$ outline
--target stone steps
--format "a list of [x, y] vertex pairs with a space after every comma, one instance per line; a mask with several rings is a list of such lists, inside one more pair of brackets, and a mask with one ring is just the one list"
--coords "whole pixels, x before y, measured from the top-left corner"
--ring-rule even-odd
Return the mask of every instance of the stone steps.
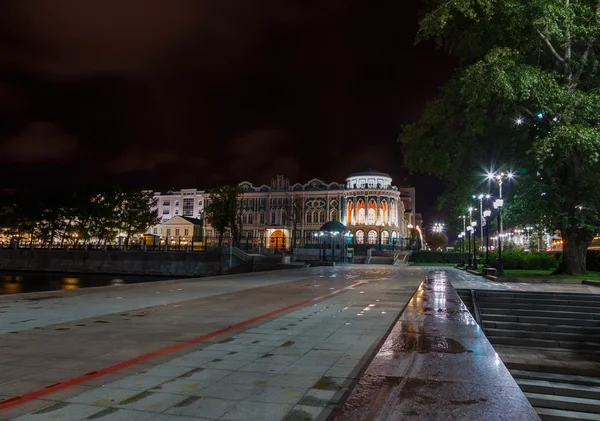
[[529, 338], [520, 338], [508, 336], [498, 336], [488, 335], [488, 339], [491, 344], [528, 347], [555, 348], [568, 349], [586, 351], [600, 351], [600, 343], [585, 342], [563, 341], [541, 339]]
[[596, 414], [600, 414], [600, 402], [596, 399], [589, 399], [564, 396], [560, 396], [526, 392], [524, 393], [534, 408], [546, 408], [580, 412], [586, 412]]
[[594, 386], [600, 388], [600, 377], [594, 377], [566, 374], [562, 374], [547, 372], [528, 371], [524, 370], [509, 369], [512, 376], [516, 379], [521, 379], [542, 380], [566, 384], [581, 385]]
[[544, 331], [526, 330], [519, 327], [511, 329], [503, 328], [486, 328], [485, 330], [488, 337], [493, 336], [539, 339], [560, 341], [597, 343], [600, 348], [600, 336], [587, 334], [558, 332], [552, 331]]
[[578, 385], [545, 380], [517, 379], [515, 380], [523, 392], [562, 396], [596, 400], [600, 399], [600, 387], [596, 386], [592, 386]]
[[541, 317], [552, 318], [575, 319], [592, 320], [600, 322], [600, 313], [592, 313], [577, 311], [558, 311], [546, 310], [524, 309], [496, 308], [481, 307], [480, 308], [481, 313], [492, 314], [511, 315], [518, 316]]
[[583, 306], [579, 305], [567, 305], [545, 304], [539, 304], [534, 302], [528, 303], [507, 303], [487, 302], [478, 300], [481, 309], [500, 309], [507, 310], [505, 309], [524, 310], [546, 310], [556, 312], [569, 312], [600, 315], [600, 306], [596, 307]]
[[494, 300], [508, 298], [508, 299], [535, 300], [541, 300], [548, 299], [553, 300], [586, 301], [591, 301], [600, 302], [600, 294], [587, 294], [583, 295], [578, 293], [549, 293], [527, 292], [515, 292], [489, 291], [481, 290], [478, 297], [484, 300], [490, 298]]
[[523, 330], [539, 332], [556, 332], [589, 335], [598, 335], [600, 341], [600, 327], [575, 326], [567, 325], [551, 325], [540, 323], [521, 323], [515, 322], [493, 321], [486, 321], [483, 323], [484, 328], [497, 329], [506, 329]]
[[540, 408], [534, 407], [538, 415], [542, 421], [573, 421], [577, 420], [584, 421], [600, 421], [600, 414], [587, 413], [574, 411], [570, 411], [547, 408]]
[[[592, 361], [600, 360], [600, 295], [479, 291], [477, 296], [484, 330], [491, 344], [510, 347], [505, 362], [516, 381], [543, 421], [572, 421], [577, 420], [600, 421], [600, 377], [587, 377], [586, 374], [598, 374]], [[519, 357], [518, 347], [531, 348], [523, 351], [523, 357]], [[581, 365], [572, 363], [583, 357]]]
[[483, 297], [478, 294], [478, 300], [482, 306], [494, 304], [508, 304], [510, 305], [515, 304], [528, 305], [533, 303], [543, 305], [554, 305], [577, 306], [599, 308], [600, 310], [600, 301], [590, 300], [580, 300], [558, 299], [540, 299], [518, 298], [501, 297], [483, 296]]
[[550, 325], [564, 325], [577, 326], [596, 327], [600, 327], [600, 320], [553, 317], [527, 316], [517, 315], [511, 315], [496, 313], [487, 313], [481, 310], [482, 318], [485, 321], [515, 322], [520, 323], [532, 323]]

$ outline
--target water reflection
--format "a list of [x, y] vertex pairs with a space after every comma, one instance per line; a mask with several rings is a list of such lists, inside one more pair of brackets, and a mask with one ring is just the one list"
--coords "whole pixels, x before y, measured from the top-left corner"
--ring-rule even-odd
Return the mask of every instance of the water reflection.
[[76, 290], [82, 288], [125, 284], [166, 280], [175, 279], [174, 277], [169, 277], [134, 275], [119, 275], [118, 280], [116, 275], [96, 274], [72, 274], [44, 272], [9, 272], [5, 271], [0, 273], [0, 294], [13, 294], [45, 291], [68, 290]]
[[68, 277], [64, 277], [63, 280], [61, 289], [64, 290], [72, 290], [79, 289], [80, 287], [80, 278]]

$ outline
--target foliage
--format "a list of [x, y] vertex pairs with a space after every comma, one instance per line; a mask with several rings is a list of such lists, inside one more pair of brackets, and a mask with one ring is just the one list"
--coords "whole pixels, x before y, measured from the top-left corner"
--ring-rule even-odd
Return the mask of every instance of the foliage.
[[160, 222], [156, 212], [157, 199], [151, 191], [129, 191], [120, 195], [121, 197], [119, 211], [120, 228], [126, 235], [126, 245], [132, 236], [143, 234], [150, 227]]
[[133, 235], [143, 233], [158, 221], [152, 192], [124, 191], [117, 187], [98, 187], [71, 191], [58, 190], [22, 191], [4, 198], [0, 210], [0, 226], [18, 242], [18, 238], [28, 237], [31, 242], [38, 241], [43, 245], [54, 244], [58, 241], [61, 245], [68, 244], [87, 244], [94, 239], [99, 243], [114, 241], [120, 232], [124, 232], [128, 239]]
[[518, 182], [508, 210], [511, 219], [525, 225], [542, 223], [548, 230], [560, 229], [564, 243], [565, 255], [560, 271], [572, 273], [585, 271], [585, 249], [595, 234], [600, 231], [600, 189], [596, 187], [600, 164], [600, 128], [598, 124], [600, 113], [600, 2], [596, 0], [530, 0], [526, 2], [515, 0], [429, 0], [420, 24], [418, 40], [431, 39], [460, 58], [460, 68], [444, 88], [441, 97], [427, 105], [419, 124], [404, 127], [399, 140], [403, 144], [405, 163], [411, 171], [426, 172], [445, 179], [447, 190], [440, 203], [452, 206], [454, 221], [468, 205], [470, 194], [482, 184], [484, 170], [496, 170], [499, 162], [506, 163], [506, 169], [518, 169]]
[[[544, 270], [556, 268], [558, 262], [556, 257], [554, 254], [545, 252], [537, 253], [531, 253], [519, 251], [503, 251], [502, 255], [503, 263], [505, 269], [513, 269]], [[492, 266], [496, 266], [497, 252], [490, 252], [490, 262]]]
[[205, 210], [206, 220], [215, 230], [218, 234], [219, 240], [219, 246], [222, 246], [225, 232], [230, 231], [234, 240], [239, 244], [239, 236], [241, 232], [238, 216], [240, 205], [240, 200], [242, 192], [239, 186], [235, 185], [224, 185], [213, 189], [210, 193], [209, 203]]
[[507, 240], [502, 242], [502, 247], [503, 251], [513, 251], [522, 252], [524, 251], [524, 247], [518, 244], [511, 240]]
[[458, 264], [460, 260], [460, 253], [451, 252], [431, 251], [413, 251], [410, 256], [410, 261], [416, 263], [454, 263]]
[[448, 237], [444, 233], [440, 232], [429, 232], [426, 237], [426, 241], [431, 250], [435, 251], [441, 249], [444, 245], [448, 243]]

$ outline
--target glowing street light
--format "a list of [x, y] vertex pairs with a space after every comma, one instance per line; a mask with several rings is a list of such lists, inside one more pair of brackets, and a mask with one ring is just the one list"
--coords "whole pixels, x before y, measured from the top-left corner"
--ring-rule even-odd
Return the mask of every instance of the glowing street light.
[[502, 210], [504, 203], [502, 196], [502, 185], [505, 180], [509, 181], [514, 178], [514, 173], [502, 171], [498, 173], [488, 173], [488, 179], [496, 181], [499, 187], [499, 197], [493, 204], [494, 208], [498, 210], [498, 225], [499, 229], [498, 242], [498, 255], [496, 268], [497, 270], [497, 276], [504, 276], [503, 264], [502, 255], [502, 233], [503, 229], [502, 220]]

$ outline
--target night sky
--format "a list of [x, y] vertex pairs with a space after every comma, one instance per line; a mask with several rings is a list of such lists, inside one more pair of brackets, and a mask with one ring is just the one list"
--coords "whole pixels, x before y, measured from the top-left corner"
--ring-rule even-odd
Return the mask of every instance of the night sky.
[[391, 174], [396, 184], [417, 186], [417, 211], [424, 213], [428, 223], [438, 217], [434, 209], [435, 198], [441, 191], [440, 183], [428, 177], [407, 174], [401, 167], [401, 151], [396, 141], [401, 125], [418, 120], [426, 101], [436, 96], [456, 64], [429, 44], [414, 46], [419, 2], [394, 0], [374, 2], [362, 0], [126, 0], [31, 0], [0, 3], [0, 188], [78, 185], [111, 181], [131, 186], [163, 190], [171, 188], [208, 188], [218, 183], [247, 181], [266, 184], [275, 174], [284, 173], [294, 182], [305, 182], [314, 177], [328, 181], [343, 181], [347, 174], [371, 167]]

